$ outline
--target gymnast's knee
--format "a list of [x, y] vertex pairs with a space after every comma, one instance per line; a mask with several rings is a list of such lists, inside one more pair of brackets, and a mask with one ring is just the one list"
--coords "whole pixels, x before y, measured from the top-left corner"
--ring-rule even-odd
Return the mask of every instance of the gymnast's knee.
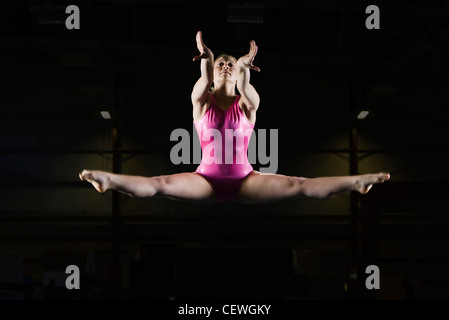
[[301, 196], [305, 195], [306, 191], [304, 187], [305, 182], [309, 179], [308, 178], [292, 176], [288, 176], [288, 186], [287, 188], [292, 191], [291, 192], [292, 196]]
[[172, 178], [168, 175], [163, 175], [159, 176], [153, 177], [150, 179], [154, 179], [155, 193], [155, 195], [168, 195], [170, 192], [170, 188], [172, 185]]
[[309, 182], [315, 179], [311, 178], [297, 177], [293, 177], [292, 183], [294, 186], [295, 196], [304, 196], [310, 198], [327, 199], [332, 197], [334, 193], [328, 191], [327, 188], [321, 188], [317, 186], [318, 185]]

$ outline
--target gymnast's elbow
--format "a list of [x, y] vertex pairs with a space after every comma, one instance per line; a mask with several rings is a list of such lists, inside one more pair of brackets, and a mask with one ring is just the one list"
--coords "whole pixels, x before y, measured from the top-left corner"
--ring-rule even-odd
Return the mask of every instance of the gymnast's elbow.
[[239, 91], [241, 95], [241, 103], [245, 105], [247, 109], [253, 111], [257, 111], [258, 108], [260, 103], [260, 99], [258, 93], [252, 88], [247, 89], [249, 90], [239, 89]]

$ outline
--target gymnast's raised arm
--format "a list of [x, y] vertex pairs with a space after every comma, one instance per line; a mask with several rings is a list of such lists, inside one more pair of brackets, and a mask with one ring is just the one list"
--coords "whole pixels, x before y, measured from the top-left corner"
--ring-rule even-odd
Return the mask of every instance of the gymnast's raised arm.
[[259, 96], [257, 92], [254, 87], [250, 83], [250, 70], [260, 71], [260, 69], [252, 64], [253, 62], [258, 50], [258, 47], [253, 39], [250, 43], [250, 48], [249, 53], [239, 58], [237, 62], [238, 73], [237, 74], [237, 88], [241, 95], [241, 106], [243, 110], [245, 110], [247, 117], [251, 122], [255, 123], [255, 114], [259, 106], [260, 100]]
[[193, 117], [195, 120], [199, 120], [205, 108], [208, 104], [210, 99], [209, 90], [213, 82], [213, 76], [214, 56], [212, 52], [204, 43], [202, 37], [202, 32], [198, 30], [196, 37], [197, 47], [201, 55], [194, 56], [193, 61], [201, 60], [201, 77], [199, 78], [194, 86], [191, 96], [193, 107]]

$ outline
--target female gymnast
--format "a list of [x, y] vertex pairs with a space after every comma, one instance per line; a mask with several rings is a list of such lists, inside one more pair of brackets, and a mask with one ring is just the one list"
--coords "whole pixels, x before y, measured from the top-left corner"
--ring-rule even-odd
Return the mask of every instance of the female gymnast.
[[[91, 183], [99, 193], [109, 190], [115, 190], [132, 197], [142, 198], [160, 195], [171, 199], [199, 203], [213, 203], [225, 201], [235, 201], [241, 203], [267, 203], [300, 196], [324, 199], [339, 193], [355, 191], [365, 195], [373, 185], [387, 181], [390, 177], [389, 173], [310, 178], [290, 176], [254, 171], [247, 158], [248, 135], [254, 127], [260, 100], [257, 92], [250, 82], [250, 70], [261, 70], [252, 64], [259, 48], [255, 42], [251, 40], [249, 53], [237, 59], [228, 55], [220, 55], [215, 61], [212, 51], [204, 44], [200, 30], [195, 37], [200, 54], [192, 59], [195, 61], [200, 60], [201, 75], [194, 86], [191, 95], [193, 107], [193, 121], [196, 128], [203, 152], [201, 162], [196, 171], [183, 173], [150, 177], [133, 176], [99, 171], [83, 170], [79, 175], [80, 179]], [[232, 129], [237, 141], [245, 141], [239, 145], [231, 143], [233, 156], [232, 161], [226, 161], [225, 153], [214, 148], [212, 153], [209, 144], [216, 140], [211, 140], [211, 132], [220, 132], [222, 137], [226, 137], [225, 129]], [[225, 150], [226, 139], [222, 138], [222, 150]], [[241, 95], [236, 95], [236, 87]], [[213, 91], [209, 90], [213, 83]]]

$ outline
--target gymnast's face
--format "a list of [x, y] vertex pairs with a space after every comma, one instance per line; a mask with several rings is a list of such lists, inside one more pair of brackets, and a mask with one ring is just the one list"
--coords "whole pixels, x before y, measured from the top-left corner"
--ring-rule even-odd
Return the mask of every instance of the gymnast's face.
[[237, 74], [236, 69], [237, 61], [234, 57], [226, 55], [221, 55], [215, 60], [214, 67], [214, 82], [220, 82], [224, 80], [236, 83]]

